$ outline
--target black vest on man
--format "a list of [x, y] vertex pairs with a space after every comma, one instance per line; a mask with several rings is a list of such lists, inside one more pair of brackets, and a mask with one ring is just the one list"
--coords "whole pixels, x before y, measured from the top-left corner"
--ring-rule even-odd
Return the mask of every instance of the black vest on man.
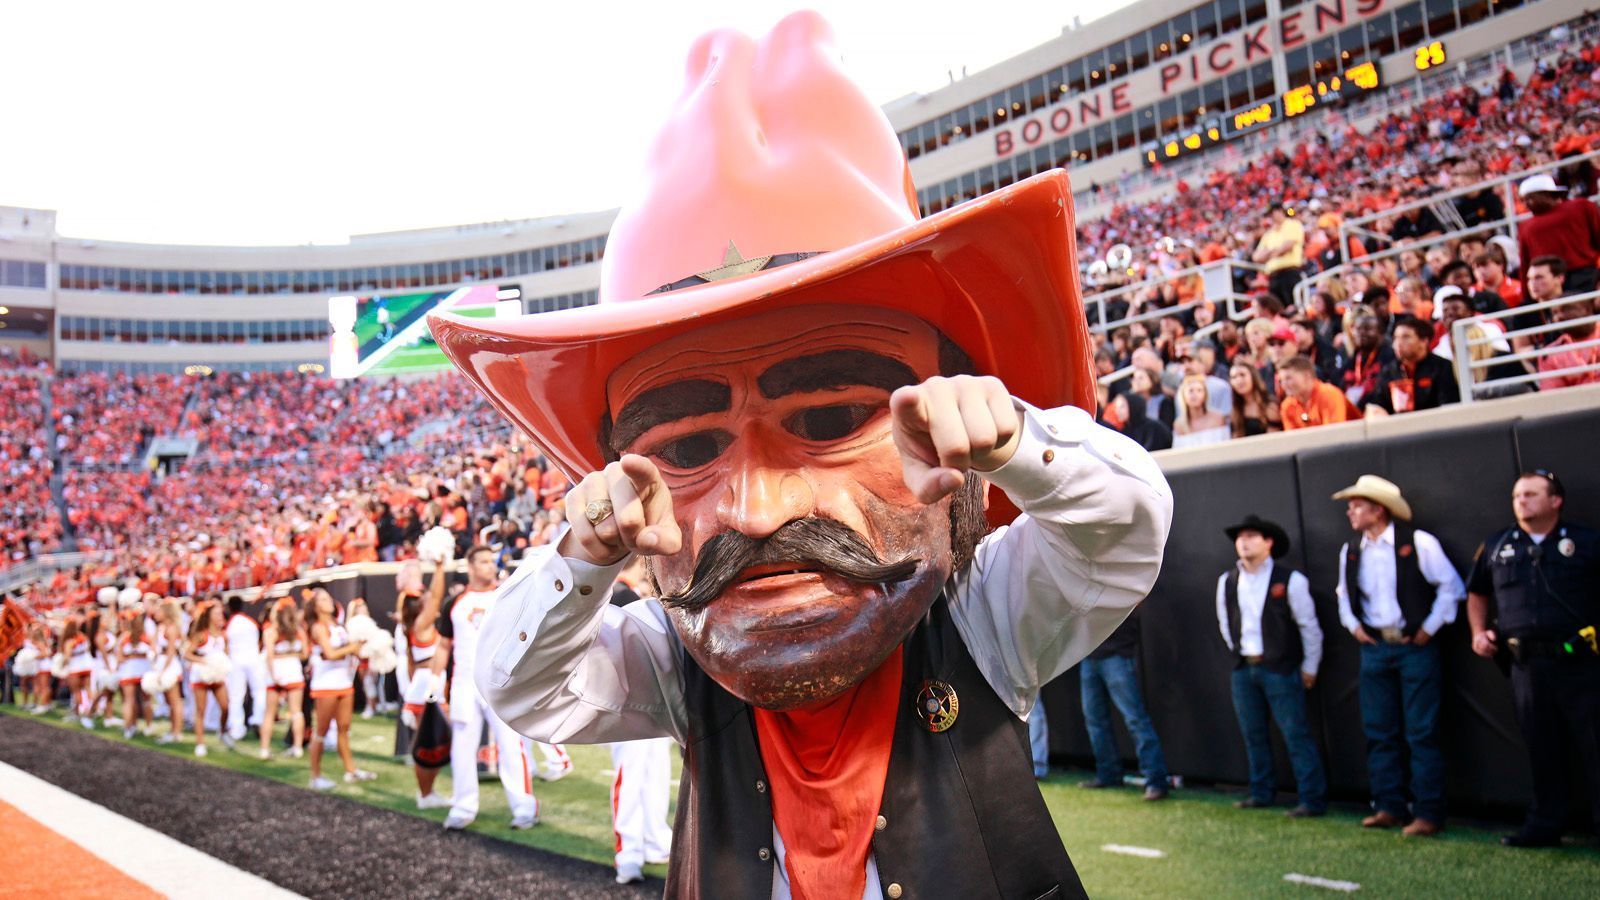
[[[1426, 581], [1421, 571], [1415, 540], [1415, 528], [1404, 522], [1393, 521], [1397, 600], [1403, 616], [1402, 633], [1408, 637], [1413, 636], [1429, 615], [1437, 595], [1437, 589]], [[1373, 639], [1381, 639], [1380, 633], [1368, 625], [1365, 604], [1366, 598], [1361, 588], [1359, 575], [1362, 550], [1362, 537], [1357, 533], [1346, 546], [1345, 582], [1354, 615], [1362, 622], [1363, 628]]]
[[[901, 695], [881, 810], [883, 827], [874, 834], [871, 850], [884, 890], [897, 883], [904, 897], [1057, 898], [1086, 896], [1034, 780], [1025, 724], [1002, 703], [967, 652], [942, 596], [904, 643]], [[750, 707], [727, 692], [685, 655], [683, 662], [689, 730], [666, 894], [667, 898], [770, 897], [776, 861], [770, 796]], [[952, 687], [959, 705], [955, 722], [945, 732], [931, 733], [916, 715], [915, 699], [929, 678]]]
[[[1260, 627], [1263, 649], [1261, 665], [1275, 672], [1291, 673], [1297, 670], [1304, 658], [1304, 654], [1299, 628], [1288, 601], [1288, 584], [1293, 572], [1287, 565], [1273, 564], [1261, 616]], [[1235, 667], [1244, 665], [1241, 643], [1242, 616], [1238, 596], [1239, 571], [1236, 565], [1225, 577], [1225, 600], [1234, 651], [1239, 658]]]

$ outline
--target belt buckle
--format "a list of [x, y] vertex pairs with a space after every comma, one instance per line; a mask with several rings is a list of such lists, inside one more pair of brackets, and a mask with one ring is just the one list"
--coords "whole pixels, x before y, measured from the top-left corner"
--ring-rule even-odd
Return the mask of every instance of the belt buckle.
[[1403, 632], [1400, 628], [1394, 627], [1382, 627], [1380, 631], [1382, 638], [1386, 643], [1393, 644], [1399, 644], [1404, 643], [1404, 637]]

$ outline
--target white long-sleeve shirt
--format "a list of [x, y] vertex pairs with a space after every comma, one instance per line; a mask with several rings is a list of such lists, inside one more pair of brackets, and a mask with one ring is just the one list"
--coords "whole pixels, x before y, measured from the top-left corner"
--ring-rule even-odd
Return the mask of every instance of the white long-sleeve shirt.
[[[1039, 688], [1088, 654], [1125, 619], [1156, 580], [1171, 519], [1171, 490], [1151, 457], [1131, 439], [1098, 425], [1079, 408], [1039, 410], [1018, 401], [1024, 425], [1013, 459], [984, 477], [1007, 494], [1024, 514], [981, 541], [970, 566], [953, 574], [945, 589], [955, 626], [987, 682], [1019, 717], [1027, 718]], [[534, 552], [504, 584], [483, 629], [475, 678], [495, 713], [520, 732], [539, 741], [593, 743], [671, 736], [682, 744], [689, 734], [680, 666], [685, 651], [659, 602], [652, 597], [619, 608], [609, 605], [612, 584], [625, 561], [602, 567], [559, 556], [553, 543]], [[780, 853], [772, 896], [789, 896]], [[878, 897], [875, 864], [868, 859], [868, 897]]]
[[[1226, 604], [1226, 573], [1219, 577], [1216, 595], [1217, 616], [1222, 637], [1228, 648], [1246, 656], [1258, 656], [1264, 653], [1261, 620], [1267, 597], [1274, 562], [1268, 558], [1257, 572], [1251, 573], [1241, 565], [1236, 565], [1239, 575], [1237, 591], [1241, 622], [1238, 649], [1233, 646], [1231, 623]], [[1300, 634], [1303, 653], [1301, 672], [1314, 676], [1318, 673], [1322, 652], [1322, 632], [1316, 617], [1314, 602], [1310, 594], [1308, 581], [1302, 573], [1292, 572], [1287, 585], [1287, 601]]]
[[[1364, 597], [1365, 621], [1375, 628], [1401, 627], [1404, 621], [1397, 593], [1395, 527], [1391, 522], [1376, 540], [1362, 533], [1358, 584]], [[1419, 568], [1425, 580], [1436, 588], [1436, 595], [1429, 614], [1420, 626], [1430, 637], [1455, 620], [1460, 602], [1465, 597], [1465, 588], [1459, 575], [1445, 554], [1437, 538], [1427, 532], [1417, 529], [1413, 540]], [[1341, 624], [1352, 633], [1363, 624], [1352, 608], [1347, 583], [1348, 543], [1340, 550], [1339, 577], [1337, 592]]]

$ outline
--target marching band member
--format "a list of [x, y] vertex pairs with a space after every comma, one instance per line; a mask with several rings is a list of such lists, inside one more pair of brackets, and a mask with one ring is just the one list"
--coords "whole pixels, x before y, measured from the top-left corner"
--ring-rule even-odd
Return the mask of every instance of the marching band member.
[[[227, 600], [228, 617], [225, 631], [226, 651], [231, 664], [227, 681], [229, 702], [228, 713], [231, 738], [236, 741], [243, 738], [249, 725], [261, 726], [267, 695], [267, 674], [261, 651], [261, 630], [255, 621], [243, 612], [243, 600], [236, 596]], [[251, 698], [251, 709], [247, 720], [243, 705], [247, 688]]]
[[266, 699], [259, 729], [260, 746], [257, 757], [264, 760], [270, 758], [270, 745], [275, 719], [280, 701], [287, 701], [292, 746], [287, 755], [293, 758], [302, 757], [305, 740], [305, 717], [303, 711], [305, 680], [305, 662], [309, 655], [309, 648], [299, 611], [291, 597], [283, 597], [275, 603], [268, 618], [263, 636], [269, 680], [264, 692]]

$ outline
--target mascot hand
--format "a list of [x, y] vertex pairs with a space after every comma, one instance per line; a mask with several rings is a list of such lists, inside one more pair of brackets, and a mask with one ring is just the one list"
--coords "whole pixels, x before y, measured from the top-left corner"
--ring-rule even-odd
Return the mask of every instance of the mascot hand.
[[[632, 552], [644, 555], [671, 555], [682, 548], [682, 534], [675, 519], [671, 496], [656, 465], [644, 456], [628, 454], [599, 472], [591, 473], [566, 495], [565, 509], [571, 527], [558, 548], [561, 555], [600, 565], [612, 565]], [[611, 512], [592, 524], [589, 518], [590, 507], [603, 502], [611, 503]]]
[[1005, 386], [997, 378], [962, 375], [953, 377], [933, 377], [919, 385], [898, 388], [890, 399], [894, 441], [901, 457], [905, 483], [922, 503], [933, 504], [961, 487], [968, 471], [987, 472], [998, 468], [1010, 460], [1021, 437], [1021, 419]]

